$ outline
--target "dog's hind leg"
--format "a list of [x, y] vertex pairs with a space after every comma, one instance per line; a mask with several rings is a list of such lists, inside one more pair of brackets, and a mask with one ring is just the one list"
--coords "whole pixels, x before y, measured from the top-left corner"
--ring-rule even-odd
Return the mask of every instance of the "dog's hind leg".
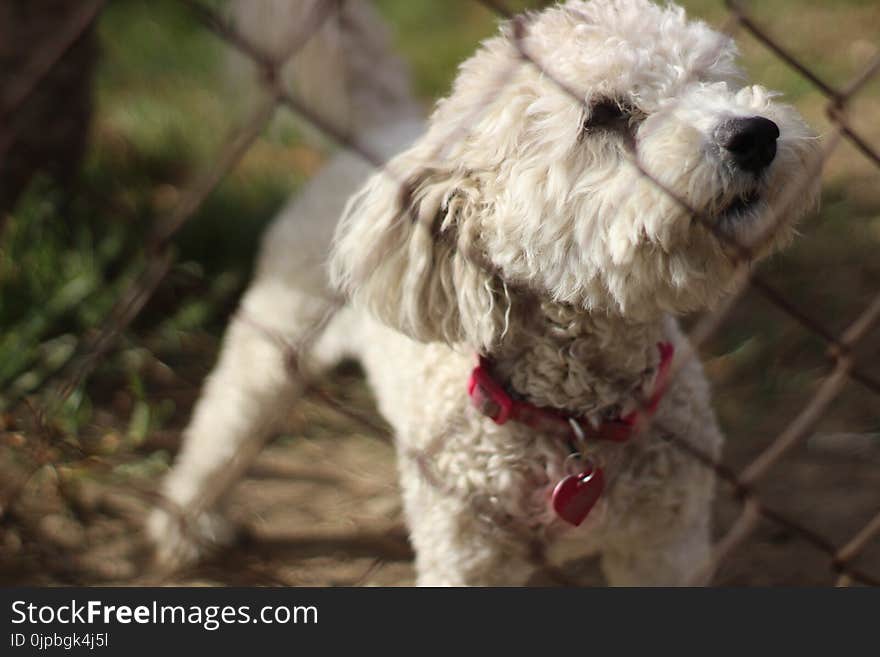
[[342, 153], [330, 160], [270, 226], [263, 239], [256, 274], [227, 330], [217, 365], [207, 380], [184, 436], [182, 449], [161, 490], [166, 503], [149, 517], [147, 528], [159, 561], [169, 567], [196, 557], [197, 536], [221, 539], [216, 533], [223, 527], [208, 512], [248, 465], [304, 384], [297, 367], [307, 362], [313, 375], [334, 364], [340, 349], [310, 348], [338, 304], [329, 287], [325, 264], [335, 226], [350, 192], [369, 174], [371, 166], [351, 154]]

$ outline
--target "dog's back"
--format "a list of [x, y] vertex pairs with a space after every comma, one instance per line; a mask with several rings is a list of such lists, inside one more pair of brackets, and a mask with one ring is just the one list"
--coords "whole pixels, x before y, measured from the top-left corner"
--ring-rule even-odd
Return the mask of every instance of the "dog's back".
[[[374, 169], [377, 162], [385, 162], [410, 143], [424, 129], [420, 111], [412, 96], [406, 65], [393, 49], [388, 28], [367, 0], [336, 3], [319, 0], [234, 0], [230, 8], [232, 21], [246, 39], [279, 58], [290, 54], [291, 44], [302, 44], [282, 69], [283, 85], [310, 114], [317, 117], [335, 134], [320, 136], [348, 140], [356, 147], [336, 152], [319, 172], [313, 176], [283, 210], [265, 235], [256, 274], [258, 278], [275, 277], [311, 293], [327, 289], [325, 263], [336, 224], [348, 199]], [[307, 119], [299, 121], [308, 137], [315, 132]]]

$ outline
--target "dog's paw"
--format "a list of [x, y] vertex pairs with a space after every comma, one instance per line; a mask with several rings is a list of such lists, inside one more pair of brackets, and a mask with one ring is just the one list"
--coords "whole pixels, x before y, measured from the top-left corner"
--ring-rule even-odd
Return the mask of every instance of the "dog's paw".
[[232, 543], [236, 534], [234, 527], [228, 520], [216, 513], [202, 513], [195, 520], [185, 524], [182, 518], [163, 508], [156, 508], [149, 515], [146, 522], [146, 534], [152, 549], [153, 564], [156, 569], [167, 572], [174, 571], [194, 563], [207, 551], [214, 547], [225, 545]]

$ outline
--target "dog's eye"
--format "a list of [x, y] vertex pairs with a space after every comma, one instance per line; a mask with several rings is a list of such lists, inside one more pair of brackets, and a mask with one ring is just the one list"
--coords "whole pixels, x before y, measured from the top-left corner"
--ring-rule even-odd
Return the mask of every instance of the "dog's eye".
[[626, 132], [630, 132], [634, 125], [641, 117], [640, 112], [632, 105], [626, 101], [612, 98], [603, 98], [592, 104], [590, 108], [590, 112], [584, 123], [584, 132], [597, 129], [616, 129]]
[[626, 118], [628, 107], [614, 99], [603, 99], [591, 106], [589, 116], [585, 123], [585, 127], [596, 127], [608, 125]]

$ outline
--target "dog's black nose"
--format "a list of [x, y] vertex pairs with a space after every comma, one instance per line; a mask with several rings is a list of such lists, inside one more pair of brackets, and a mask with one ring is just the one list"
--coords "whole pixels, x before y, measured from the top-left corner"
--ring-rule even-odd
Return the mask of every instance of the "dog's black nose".
[[777, 142], [780, 132], [776, 123], [763, 117], [756, 116], [747, 118], [734, 118], [726, 121], [719, 126], [716, 135], [719, 144], [730, 153], [737, 166], [750, 172], [759, 173], [771, 163], [776, 155]]

